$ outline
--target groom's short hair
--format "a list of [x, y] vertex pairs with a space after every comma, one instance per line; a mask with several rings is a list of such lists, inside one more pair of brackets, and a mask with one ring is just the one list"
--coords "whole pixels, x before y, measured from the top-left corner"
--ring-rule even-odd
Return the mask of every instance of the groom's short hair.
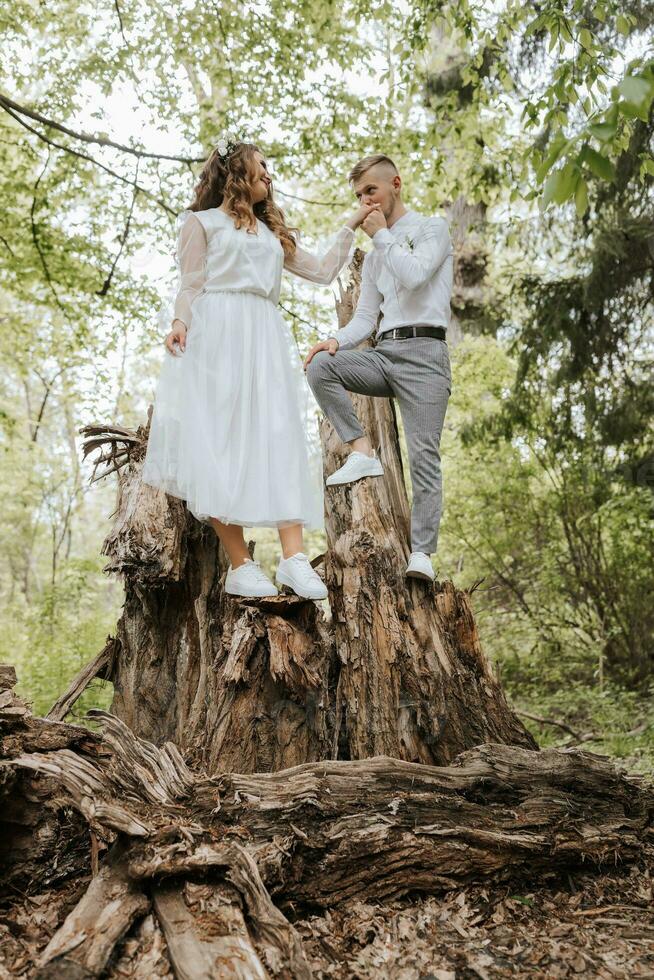
[[399, 172], [394, 162], [386, 154], [375, 154], [363, 158], [357, 162], [348, 175], [348, 180], [351, 184], [356, 181], [369, 169], [380, 164], [384, 164], [384, 173], [390, 178], [399, 174]]

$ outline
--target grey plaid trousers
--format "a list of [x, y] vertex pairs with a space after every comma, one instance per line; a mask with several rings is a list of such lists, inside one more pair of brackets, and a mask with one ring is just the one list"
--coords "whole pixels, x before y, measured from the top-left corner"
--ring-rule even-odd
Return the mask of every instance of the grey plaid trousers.
[[383, 332], [376, 346], [358, 350], [338, 350], [333, 356], [325, 350], [316, 353], [307, 367], [307, 378], [318, 403], [343, 441], [348, 443], [364, 434], [347, 392], [379, 397], [395, 397], [398, 403], [406, 436], [413, 495], [411, 518], [411, 550], [431, 554], [436, 552], [443, 500], [440, 443], [446, 410], [451, 391], [451, 368], [447, 343], [434, 337], [384, 338]]

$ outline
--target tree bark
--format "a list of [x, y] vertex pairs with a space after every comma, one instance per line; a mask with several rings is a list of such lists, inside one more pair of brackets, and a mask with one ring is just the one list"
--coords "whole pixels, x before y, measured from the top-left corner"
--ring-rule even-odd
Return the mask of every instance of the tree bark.
[[[468, 596], [448, 582], [425, 585], [404, 578], [409, 549], [409, 512], [393, 401], [386, 399], [355, 397], [361, 421], [384, 462], [385, 477], [326, 490], [326, 528], [328, 547], [324, 567], [332, 618], [328, 623], [320, 604], [285, 595], [265, 600], [237, 600], [223, 591], [227, 562], [213, 530], [192, 518], [181, 501], [140, 483], [148, 426], [131, 432], [94, 426], [84, 429], [90, 451], [101, 449], [104, 466], [118, 473], [118, 501], [114, 525], [102, 548], [110, 560], [105, 570], [123, 575], [126, 593], [125, 608], [116, 632], [116, 651], [109, 668], [115, 691], [112, 711], [139, 735], [155, 742], [173, 741], [189, 761], [210, 771], [271, 771], [329, 758], [357, 759], [380, 754], [432, 764], [446, 764], [460, 752], [486, 740], [537, 748], [534, 740], [507, 703], [481, 647]], [[336, 306], [340, 325], [347, 323], [357, 302], [363, 253], [357, 250], [351, 269], [352, 280]], [[341, 464], [344, 450], [326, 419], [321, 426], [326, 470]]]
[[[460, 755], [450, 766], [422, 765], [382, 756], [362, 760], [313, 762], [278, 773], [191, 772], [173, 745], [159, 747], [138, 738], [113, 715], [93, 710], [102, 735], [71, 740], [69, 726], [29, 718], [35, 745], [42, 745], [47, 730], [52, 750], [32, 749], [19, 737], [28, 721], [14, 719], [6, 726], [16, 737], [2, 742], [8, 753], [0, 765], [0, 774], [27, 775], [56, 788], [49, 801], [53, 810], [73, 807], [109, 852], [109, 858], [51, 940], [40, 959], [40, 977], [101, 977], [110, 957], [123, 955], [124, 936], [133, 920], [146, 916], [149, 932], [164, 935], [174, 976], [200, 978], [220, 975], [221, 963], [245, 976], [310, 977], [302, 946], [291, 919], [354, 899], [389, 900], [417, 892], [441, 893], [475, 881], [509, 881], [514, 874], [529, 874], [532, 881], [554, 870], [637, 861], [654, 835], [654, 788], [641, 777], [625, 776], [606, 758], [583, 751], [532, 750], [496, 743], [482, 744]], [[161, 960], [161, 948], [154, 945], [153, 958]], [[140, 944], [143, 924], [135, 932]]]

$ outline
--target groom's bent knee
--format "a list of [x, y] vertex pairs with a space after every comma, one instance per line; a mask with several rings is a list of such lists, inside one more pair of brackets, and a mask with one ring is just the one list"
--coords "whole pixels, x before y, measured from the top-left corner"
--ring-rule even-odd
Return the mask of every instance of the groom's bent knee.
[[308, 382], [312, 388], [316, 385], [328, 375], [334, 356], [330, 354], [327, 350], [321, 350], [315, 354], [307, 366], [306, 374]]

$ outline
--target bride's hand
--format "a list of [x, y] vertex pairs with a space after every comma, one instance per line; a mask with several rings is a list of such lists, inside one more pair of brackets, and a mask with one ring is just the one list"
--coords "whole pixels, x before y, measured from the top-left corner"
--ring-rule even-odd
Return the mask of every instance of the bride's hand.
[[380, 209], [381, 205], [374, 203], [376, 204], [365, 205], [361, 205], [351, 218], [345, 223], [354, 230], [361, 225], [365, 219], [373, 210]]
[[182, 353], [185, 349], [187, 329], [185, 324], [180, 320], [175, 320], [173, 324], [173, 328], [165, 339], [165, 344], [166, 348], [173, 356], [177, 356], [174, 346], [177, 343]]

